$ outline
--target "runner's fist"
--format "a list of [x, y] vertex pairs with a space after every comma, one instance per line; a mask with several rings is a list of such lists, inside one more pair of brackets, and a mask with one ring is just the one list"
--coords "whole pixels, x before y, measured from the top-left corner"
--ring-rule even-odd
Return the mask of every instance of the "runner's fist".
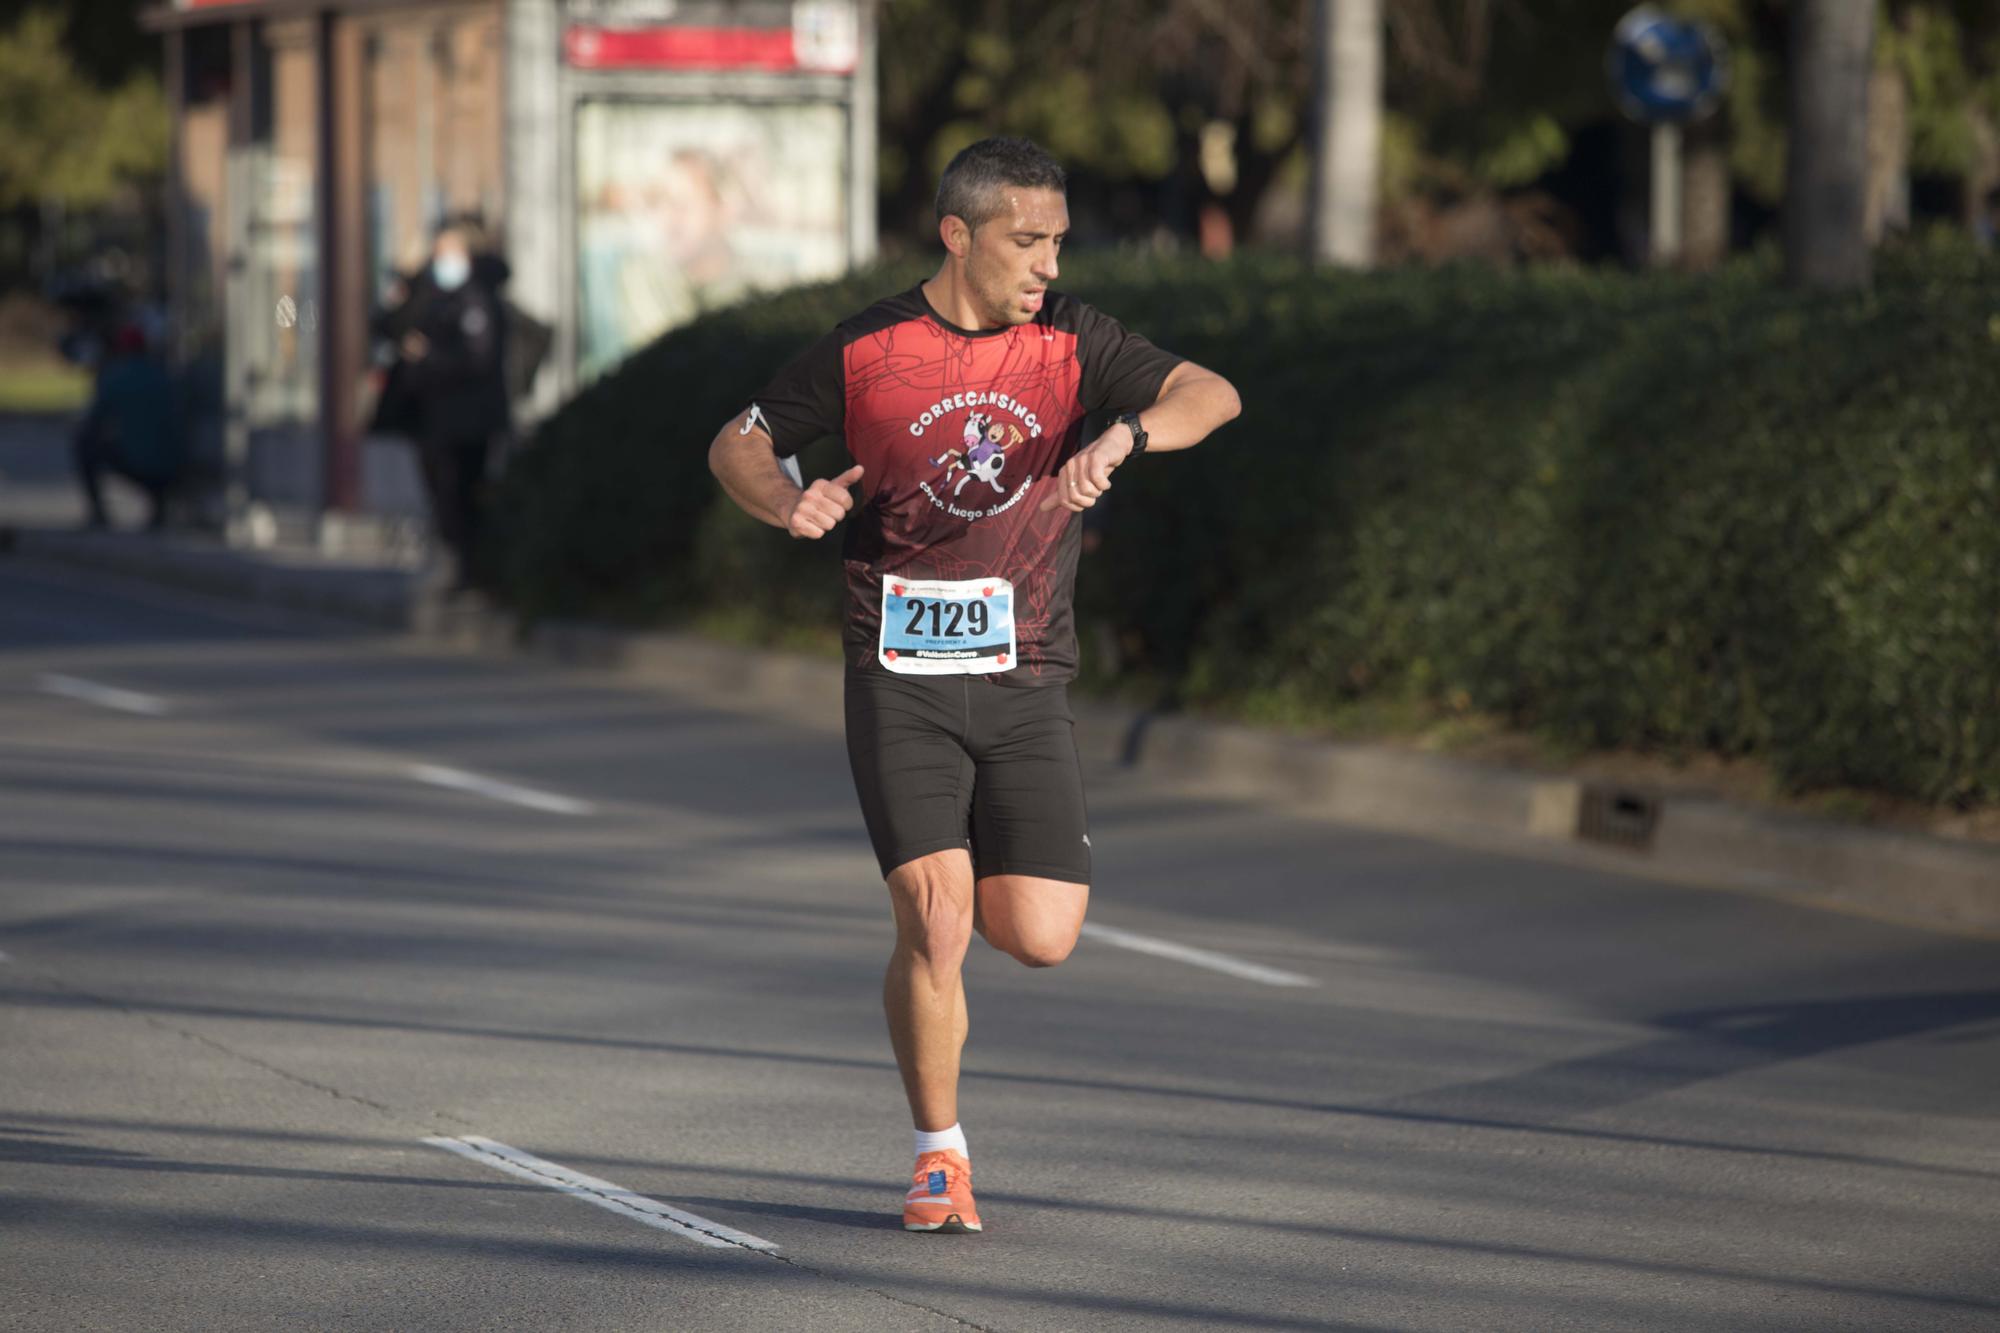
[[857, 464], [836, 477], [818, 479], [800, 493], [786, 517], [785, 529], [794, 537], [816, 539], [830, 532], [853, 507], [853, 497], [848, 489], [862, 478], [865, 469]]
[[1131, 436], [1129, 430], [1119, 430], [1115, 422], [1113, 428], [1071, 457], [1049, 481], [1052, 485], [1039, 507], [1040, 512], [1047, 512], [1060, 506], [1077, 513], [1094, 506], [1099, 498], [1111, 488], [1111, 474], [1131, 453]]

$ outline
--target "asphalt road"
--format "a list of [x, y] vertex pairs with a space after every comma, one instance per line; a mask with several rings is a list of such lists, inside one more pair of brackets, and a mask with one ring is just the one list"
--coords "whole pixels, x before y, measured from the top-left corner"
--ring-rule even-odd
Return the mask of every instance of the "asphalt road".
[[[0, 1327], [28, 1329], [1713, 1329], [2000, 1329], [2000, 944], [1559, 863], [1329, 825], [1195, 796], [1109, 768], [1089, 774], [1098, 879], [1091, 920], [1192, 961], [1092, 936], [1061, 969], [1028, 971], [975, 944], [964, 1105], [986, 1235], [915, 1238], [897, 1229], [909, 1131], [878, 1008], [890, 927], [834, 730], [726, 712], [578, 672], [421, 652], [374, 637], [0, 559]], [[549, 1164], [508, 1175], [466, 1141], [491, 1141]]]

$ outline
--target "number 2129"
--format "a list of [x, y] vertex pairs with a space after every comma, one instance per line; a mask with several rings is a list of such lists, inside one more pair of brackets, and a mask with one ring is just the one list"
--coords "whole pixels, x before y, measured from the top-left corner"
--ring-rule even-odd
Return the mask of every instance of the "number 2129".
[[954, 601], [911, 598], [906, 601], [906, 609], [910, 616], [905, 632], [911, 636], [923, 636], [925, 616], [929, 617], [929, 638], [960, 638], [961, 628], [966, 636], [976, 637], [984, 635], [989, 627], [989, 614], [986, 605], [977, 602], [969, 604]]

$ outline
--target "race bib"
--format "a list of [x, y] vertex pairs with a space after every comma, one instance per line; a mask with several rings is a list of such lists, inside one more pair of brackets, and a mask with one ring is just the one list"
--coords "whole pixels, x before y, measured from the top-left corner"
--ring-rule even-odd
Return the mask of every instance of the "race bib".
[[1017, 662], [1012, 583], [1000, 578], [954, 581], [917, 581], [884, 576], [878, 661], [888, 670], [902, 674], [987, 674], [1011, 670]]

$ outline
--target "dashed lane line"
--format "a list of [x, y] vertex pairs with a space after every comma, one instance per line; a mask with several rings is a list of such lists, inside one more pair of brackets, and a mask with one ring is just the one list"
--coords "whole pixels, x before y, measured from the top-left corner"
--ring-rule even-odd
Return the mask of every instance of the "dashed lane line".
[[544, 1186], [699, 1245], [714, 1248], [742, 1248], [776, 1256], [780, 1249], [774, 1243], [660, 1202], [613, 1183], [584, 1174], [488, 1138], [470, 1135], [426, 1137], [423, 1142], [517, 1177]]
[[170, 704], [161, 697], [106, 685], [64, 674], [44, 673], [38, 677], [37, 685], [43, 692], [74, 699], [117, 711], [146, 716], [162, 716], [170, 711]]
[[1310, 987], [1318, 984], [1313, 978], [1251, 962], [1218, 952], [1094, 923], [1085, 923], [1080, 931], [1083, 936], [1113, 946], [1210, 970], [1272, 986], [1287, 987]]
[[418, 781], [548, 813], [576, 816], [594, 815], [596, 807], [589, 802], [511, 783], [455, 768], [429, 764], [418, 764], [410, 766], [409, 775]]

